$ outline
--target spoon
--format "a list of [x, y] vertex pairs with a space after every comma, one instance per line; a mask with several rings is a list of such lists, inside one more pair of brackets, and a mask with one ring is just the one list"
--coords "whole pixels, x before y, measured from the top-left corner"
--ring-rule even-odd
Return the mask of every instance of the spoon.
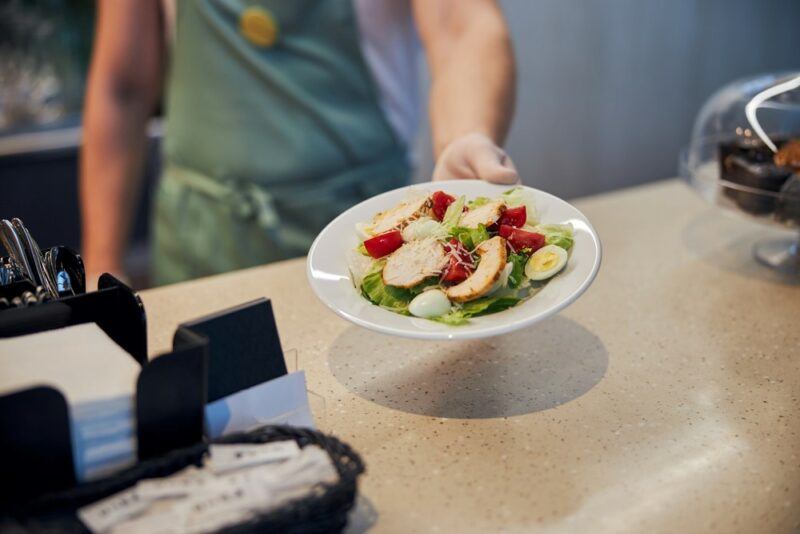
[[34, 268], [33, 273], [35, 276], [32, 278], [35, 284], [43, 286], [50, 296], [57, 299], [59, 296], [55, 279], [50, 277], [44, 267], [44, 263], [41, 251], [38, 245], [20, 219], [14, 218], [12, 223], [17, 232], [20, 236], [23, 246], [26, 251], [31, 264]]
[[9, 255], [13, 266], [15, 265], [21, 270], [23, 275], [31, 280], [34, 280], [31, 267], [18, 236], [11, 222], [3, 218], [0, 222], [0, 240], [3, 244]]

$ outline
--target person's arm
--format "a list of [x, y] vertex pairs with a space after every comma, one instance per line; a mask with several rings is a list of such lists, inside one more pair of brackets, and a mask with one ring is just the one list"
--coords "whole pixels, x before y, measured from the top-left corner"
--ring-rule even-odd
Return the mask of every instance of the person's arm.
[[426, 52], [432, 79], [429, 106], [434, 152], [437, 162], [433, 179], [477, 178], [503, 183], [515, 183], [519, 178], [511, 160], [500, 147], [509, 129], [515, 101], [515, 63], [507, 25], [496, 0], [414, 0], [413, 7], [415, 21]]
[[161, 91], [164, 44], [159, 0], [114, 0], [99, 2], [92, 59], [86, 91], [80, 169], [80, 191], [82, 226], [82, 254], [86, 265], [87, 283], [92, 288], [96, 283], [96, 277], [103, 272], [122, 274], [122, 260], [140, 187], [146, 143], [146, 125], [158, 101]]

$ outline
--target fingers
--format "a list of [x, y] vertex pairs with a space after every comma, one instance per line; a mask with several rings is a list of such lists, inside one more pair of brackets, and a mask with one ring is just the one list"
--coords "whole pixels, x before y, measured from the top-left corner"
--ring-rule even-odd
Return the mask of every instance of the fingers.
[[514, 184], [520, 182], [520, 177], [514, 164], [505, 152], [497, 146], [486, 136], [479, 134], [470, 134], [454, 141], [443, 151], [438, 160], [432, 176], [433, 181], [460, 179], [481, 179], [492, 183], [503, 184]]
[[493, 146], [491, 147], [485, 147], [470, 154], [469, 159], [470, 166], [474, 171], [474, 176], [488, 182], [500, 184], [514, 184], [519, 182], [520, 178], [515, 166], [511, 160], [503, 150]]
[[436, 181], [460, 179], [473, 179], [477, 178], [464, 156], [465, 151], [458, 145], [451, 145], [440, 156], [434, 169], [432, 180]]
[[434, 170], [432, 180], [435, 181], [439, 181], [461, 179], [470, 179], [475, 178], [471, 169], [465, 165], [456, 165], [448, 161], [441, 161], [437, 164]]

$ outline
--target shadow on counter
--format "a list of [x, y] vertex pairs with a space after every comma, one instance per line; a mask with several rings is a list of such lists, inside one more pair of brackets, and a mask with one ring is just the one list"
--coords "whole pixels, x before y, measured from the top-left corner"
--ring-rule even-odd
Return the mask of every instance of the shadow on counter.
[[359, 493], [356, 497], [355, 507], [351, 510], [348, 519], [348, 523], [343, 534], [362, 534], [367, 532], [373, 528], [377, 522], [378, 518], [378, 514], [370, 500]]
[[509, 334], [488, 339], [459, 342], [436, 342], [407, 340], [375, 333], [356, 327], [347, 328], [334, 342], [329, 352], [329, 367], [336, 379], [356, 395], [386, 407], [410, 413], [438, 417], [470, 419], [508, 417], [541, 411], [558, 406], [581, 396], [601, 381], [608, 367], [608, 352], [600, 339], [581, 325], [565, 317], [556, 316], [528, 328]]

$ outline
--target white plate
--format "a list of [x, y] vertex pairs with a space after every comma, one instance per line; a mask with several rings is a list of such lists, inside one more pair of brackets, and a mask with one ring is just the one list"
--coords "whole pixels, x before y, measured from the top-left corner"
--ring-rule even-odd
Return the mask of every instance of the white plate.
[[370, 221], [375, 214], [395, 206], [415, 191], [444, 191], [453, 195], [466, 195], [468, 200], [480, 196], [494, 197], [510, 188], [475, 180], [457, 180], [432, 183], [417, 184], [387, 192], [369, 199], [347, 210], [330, 223], [317, 237], [310, 250], [307, 262], [307, 275], [312, 288], [323, 303], [340, 316], [360, 326], [383, 333], [412, 338], [438, 340], [480, 338], [504, 334], [538, 322], [558, 312], [576, 300], [590, 286], [598, 271], [601, 260], [601, 245], [598, 235], [586, 217], [572, 205], [550, 194], [531, 188], [527, 188], [535, 193], [538, 215], [542, 223], [571, 223], [575, 231], [575, 242], [566, 268], [530, 299], [512, 308], [494, 314], [470, 319], [467, 325], [451, 326], [428, 320], [400, 315], [378, 307], [362, 297], [352, 284], [346, 260], [348, 252], [359, 244], [355, 228], [356, 223]]

